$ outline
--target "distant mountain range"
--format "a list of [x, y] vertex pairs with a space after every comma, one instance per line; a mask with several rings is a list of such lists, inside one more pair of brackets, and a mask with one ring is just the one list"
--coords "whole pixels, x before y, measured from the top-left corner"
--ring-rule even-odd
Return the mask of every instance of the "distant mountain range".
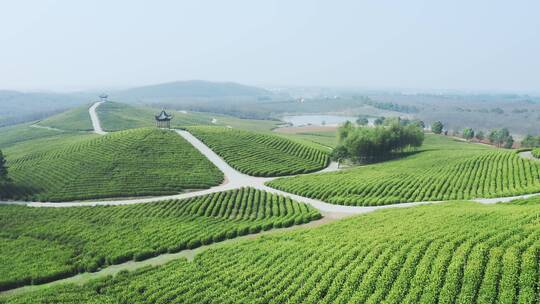
[[[218, 104], [230, 102], [253, 102], [270, 99], [274, 93], [261, 88], [230, 82], [213, 82], [197, 80], [182, 81], [137, 87], [128, 89], [105, 92], [109, 95], [111, 100], [130, 103], [170, 105], [183, 106], [187, 101], [192, 107], [200, 104]], [[28, 93], [9, 90], [0, 90], [0, 126], [8, 125], [41, 119], [50, 115], [75, 107], [90, 103], [98, 99], [99, 92], [56, 93], [44, 92], [36, 92]]]
[[176, 99], [203, 99], [226, 98], [232, 98], [236, 97], [243, 98], [252, 98], [267, 97], [273, 94], [269, 91], [261, 88], [230, 82], [212, 82], [196, 80], [190, 81], [181, 81], [138, 87], [110, 93], [114, 98], [123, 100], [130, 99], [146, 100], [151, 99]]

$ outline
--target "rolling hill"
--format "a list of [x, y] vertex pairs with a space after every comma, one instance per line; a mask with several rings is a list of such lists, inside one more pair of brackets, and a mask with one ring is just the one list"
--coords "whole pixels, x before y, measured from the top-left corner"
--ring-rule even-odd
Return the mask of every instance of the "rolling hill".
[[31, 284], [37, 284], [73, 275], [79, 272], [95, 271], [101, 267], [125, 262], [132, 259], [141, 260], [165, 253], [174, 253], [188, 248], [192, 249], [197, 247], [251, 233], [304, 223], [320, 217], [319, 213], [313, 208], [281, 196], [250, 188], [249, 187], [182, 200], [173, 200], [136, 205], [65, 208], [31, 208], [20, 206], [0, 206], [0, 228], [2, 232], [0, 236], [0, 260], [6, 261], [0, 265], [0, 290]]
[[191, 189], [204, 189], [221, 183], [224, 175], [190, 144], [174, 132], [156, 129], [134, 129], [109, 134], [104, 136], [90, 135], [72, 135], [62, 136], [52, 143], [49, 139], [30, 141], [5, 149], [11, 176], [14, 182], [14, 186], [1, 189], [1, 196], [27, 200], [54, 201], [82, 200], [99, 198], [172, 194]]
[[320, 170], [324, 168], [329, 164], [328, 151], [316, 148], [314, 145], [308, 145], [289, 139], [283, 137], [270, 134], [219, 127], [189, 127], [188, 130], [206, 144], [215, 152], [226, 160], [229, 164], [240, 172], [255, 176], [279, 176], [306, 173]]
[[159, 267], [151, 267], [92, 282], [83, 286], [69, 285], [55, 287], [8, 298], [5, 303], [53, 302], [60, 301], [67, 303], [116, 303], [128, 298], [131, 303], [399, 303], [536, 303], [538, 298], [538, 256], [540, 245], [539, 204], [482, 205], [468, 202], [454, 202], [409, 208], [388, 209], [310, 229], [304, 229], [226, 245], [201, 253], [192, 261], [181, 259]]
[[240, 84], [232, 82], [213, 82], [198, 80], [193, 80], [189, 81], [180, 81], [153, 85], [137, 87], [121, 91], [113, 92], [114, 97], [119, 100], [151, 102], [163, 102], [175, 100], [204, 99], [227, 98], [254, 98], [272, 95], [272, 93], [266, 90], [259, 88]]
[[269, 186], [288, 192], [322, 200], [333, 204], [367, 206], [410, 202], [448, 200], [510, 196], [540, 191], [540, 163], [522, 158], [514, 151], [495, 149], [477, 144], [456, 141], [443, 136], [427, 135], [425, 145], [416, 153], [402, 159], [364, 166], [360, 166], [336, 172], [277, 179], [269, 182]]

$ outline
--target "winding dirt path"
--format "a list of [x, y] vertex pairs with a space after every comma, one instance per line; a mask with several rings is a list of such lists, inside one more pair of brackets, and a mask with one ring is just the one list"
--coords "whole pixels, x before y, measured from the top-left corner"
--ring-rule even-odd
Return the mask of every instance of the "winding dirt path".
[[92, 122], [93, 128], [95, 133], [102, 135], [107, 134], [102, 128], [96, 110], [98, 106], [107, 101], [101, 101], [93, 104], [89, 109], [89, 114]]

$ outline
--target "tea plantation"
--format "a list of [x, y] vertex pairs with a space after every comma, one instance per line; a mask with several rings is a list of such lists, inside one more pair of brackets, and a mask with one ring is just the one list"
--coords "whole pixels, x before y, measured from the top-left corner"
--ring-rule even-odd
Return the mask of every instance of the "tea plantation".
[[93, 128], [89, 113], [88, 112], [90, 105], [86, 105], [72, 109], [50, 117], [39, 122], [39, 125], [58, 129], [66, 131], [89, 131], [93, 130]]
[[311, 229], [284, 233], [209, 250], [197, 256], [192, 263], [183, 259], [158, 267], [145, 269], [94, 282], [81, 287], [69, 286], [54, 288], [11, 298], [6, 303], [49, 303], [53, 302], [74, 303], [237, 303], [526, 303], [537, 303], [540, 294], [538, 287], [540, 243], [540, 205], [483, 205], [465, 202], [455, 202], [408, 208], [388, 209]]
[[[96, 111], [99, 117], [103, 129], [107, 131], [113, 131], [129, 129], [133, 128], [150, 127], [154, 126], [153, 116], [160, 112], [160, 110], [146, 107], [137, 107], [121, 103], [108, 101], [100, 105]], [[174, 126], [199, 125], [207, 125], [211, 124], [211, 118], [208, 114], [188, 113], [183, 113], [175, 111], [169, 111], [175, 118], [170, 122]]]
[[219, 127], [189, 127], [188, 130], [206, 144], [215, 152], [222, 157], [234, 168], [243, 173], [254, 176], [279, 176], [306, 173], [320, 170], [327, 166], [329, 162], [327, 151], [322, 149], [318, 149], [313, 145], [302, 144], [296, 141], [273, 135]]
[[0, 206], [0, 275], [0, 290], [31, 284], [37, 284], [73, 275], [79, 272], [94, 271], [103, 266], [121, 263], [132, 259], [141, 260], [166, 252], [170, 253], [232, 238], [241, 235], [304, 223], [320, 218], [319, 212], [305, 204], [295, 202], [281, 196], [250, 188], [243, 188], [184, 200], [172, 200], [152, 203], [123, 206], [108, 206], [61, 208], [35, 208], [19, 206]]
[[13, 186], [0, 189], [0, 197], [8, 197], [16, 199], [48, 201], [64, 201], [116, 197], [174, 194], [189, 189], [201, 189], [220, 184], [224, 175], [202, 154], [175, 132], [155, 129], [135, 129], [113, 133], [99, 137], [95, 135], [63, 137], [53, 142], [34, 140], [5, 150], [11, 177], [14, 182]]
[[421, 151], [406, 158], [367, 166], [362, 166], [331, 173], [317, 174], [280, 179], [269, 182], [269, 186], [285, 191], [308, 197], [320, 199], [329, 203], [347, 205], [379, 205], [421, 201], [449, 200], [509, 196], [540, 191], [540, 163], [522, 158], [515, 152], [488, 148], [480, 145], [453, 141], [445, 137], [432, 135], [426, 137], [426, 142]]

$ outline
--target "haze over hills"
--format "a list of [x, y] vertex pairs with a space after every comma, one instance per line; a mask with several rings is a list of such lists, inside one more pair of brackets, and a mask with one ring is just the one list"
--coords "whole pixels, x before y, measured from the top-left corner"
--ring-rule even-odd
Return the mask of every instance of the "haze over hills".
[[251, 97], [255, 98], [273, 95], [270, 91], [260, 88], [232, 82], [214, 82], [198, 80], [191, 80], [189, 81], [180, 81], [144, 86], [129, 89], [121, 91], [113, 92], [114, 96], [125, 101], [152, 101], [152, 99], [164, 100], [185, 99], [229, 98], [233, 97], [238, 98], [244, 98]]
[[[285, 115], [324, 113], [350, 116], [393, 117], [419, 118], [429, 124], [438, 120], [442, 121], [450, 132], [459, 132], [468, 127], [485, 132], [497, 128], [507, 128], [519, 137], [529, 134], [536, 135], [540, 125], [540, 97], [514, 94], [430, 93], [413, 93], [407, 92], [367, 90], [350, 88], [298, 87], [275, 89], [268, 89], [231, 82], [215, 82], [199, 80], [188, 80], [141, 86], [127, 89], [105, 91], [113, 101], [146, 107], [217, 113], [252, 119], [279, 119]], [[88, 91], [71, 93], [23, 92], [5, 90], [0, 92], [0, 127], [20, 123], [44, 119], [49, 116], [73, 108], [87, 105], [97, 99], [101, 91]]]
[[[215, 82], [196, 80], [180, 81], [137, 87], [123, 90], [114, 90], [107, 92], [113, 100], [143, 104], [166, 103], [175, 103], [183, 101], [208, 101], [223, 100], [246, 101], [255, 101], [268, 98], [274, 94], [269, 91], [256, 87], [244, 85], [232, 82]], [[23, 122], [41, 119], [56, 113], [94, 101], [101, 92], [89, 91], [70, 93], [30, 92], [22, 92], [10, 90], [0, 90], [0, 126], [10, 125]]]

